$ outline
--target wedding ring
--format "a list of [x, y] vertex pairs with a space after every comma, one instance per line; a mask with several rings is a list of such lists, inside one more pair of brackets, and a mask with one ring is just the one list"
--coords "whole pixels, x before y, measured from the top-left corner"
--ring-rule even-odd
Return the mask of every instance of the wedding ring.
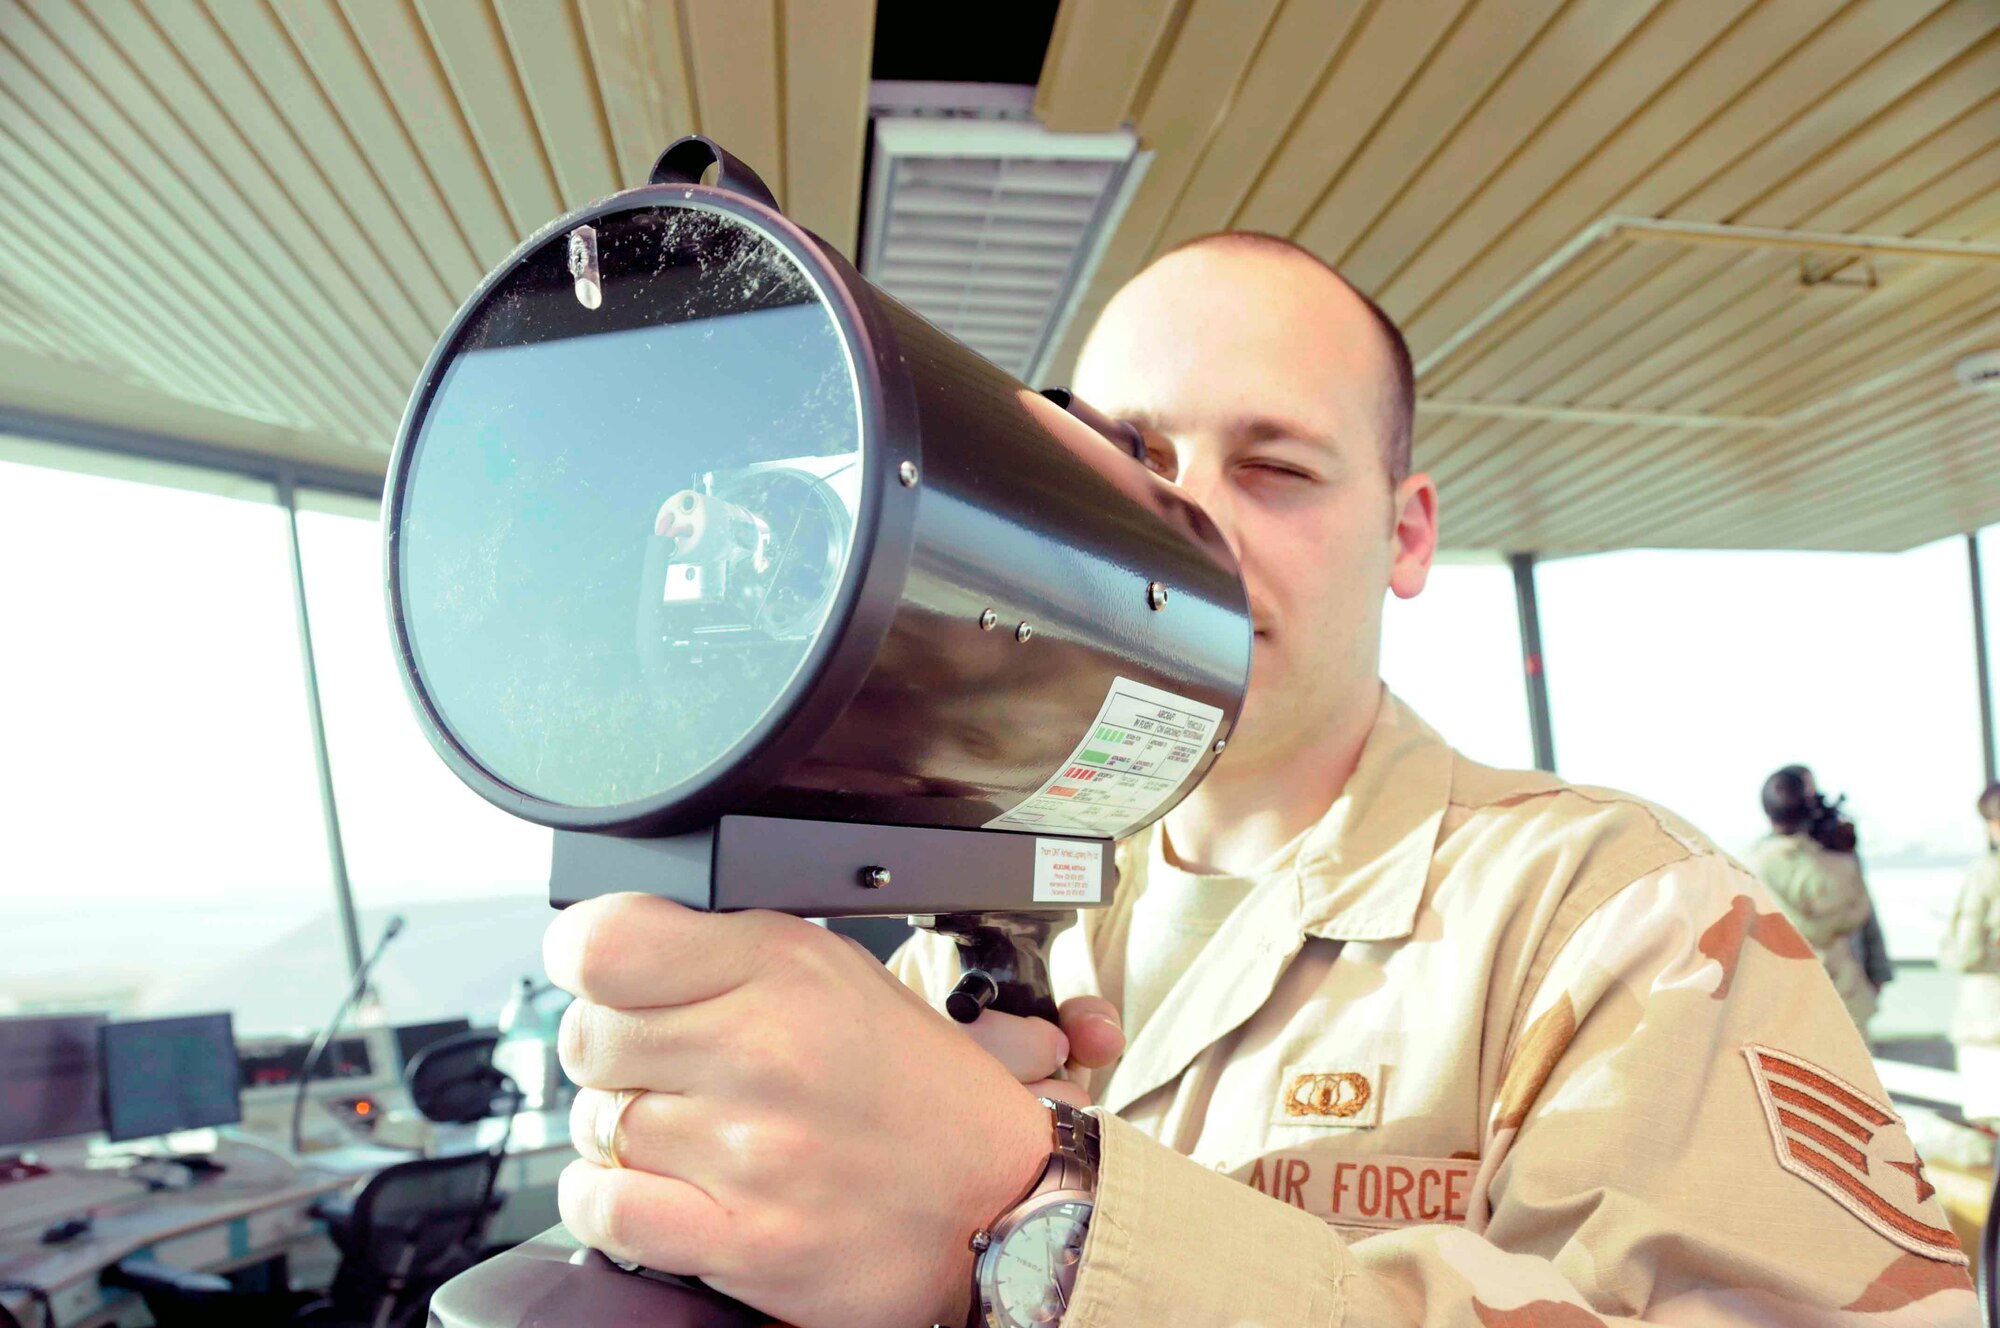
[[597, 1113], [595, 1124], [595, 1148], [605, 1164], [613, 1168], [624, 1169], [625, 1165], [618, 1152], [617, 1141], [621, 1123], [629, 1107], [648, 1090], [628, 1088], [617, 1091], [610, 1102]]

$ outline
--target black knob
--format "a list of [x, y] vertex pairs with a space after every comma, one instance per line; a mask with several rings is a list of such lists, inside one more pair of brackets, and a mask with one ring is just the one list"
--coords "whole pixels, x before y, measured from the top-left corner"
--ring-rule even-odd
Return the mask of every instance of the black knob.
[[946, 999], [945, 1005], [948, 1014], [957, 1022], [968, 1024], [976, 1021], [980, 1014], [998, 996], [999, 988], [994, 979], [983, 970], [973, 969], [965, 972]]

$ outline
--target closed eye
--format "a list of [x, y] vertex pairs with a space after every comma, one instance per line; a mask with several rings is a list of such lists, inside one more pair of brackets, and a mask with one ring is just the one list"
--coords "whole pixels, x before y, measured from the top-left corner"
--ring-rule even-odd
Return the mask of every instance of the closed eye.
[[1283, 463], [1261, 460], [1243, 463], [1242, 469], [1283, 477], [1305, 480], [1314, 480], [1315, 476], [1305, 471]]

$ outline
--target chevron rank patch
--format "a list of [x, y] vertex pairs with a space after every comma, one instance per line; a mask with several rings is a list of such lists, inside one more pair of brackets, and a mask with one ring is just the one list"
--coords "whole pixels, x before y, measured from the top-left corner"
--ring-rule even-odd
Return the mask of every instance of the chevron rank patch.
[[1771, 1131], [1779, 1163], [1788, 1172], [1813, 1185], [1887, 1239], [1909, 1251], [1942, 1262], [1965, 1265], [1968, 1260], [1952, 1231], [1939, 1223], [1937, 1206], [1928, 1202], [1934, 1191], [1901, 1121], [1891, 1109], [1825, 1069], [1788, 1053], [1750, 1043], [1742, 1048]]

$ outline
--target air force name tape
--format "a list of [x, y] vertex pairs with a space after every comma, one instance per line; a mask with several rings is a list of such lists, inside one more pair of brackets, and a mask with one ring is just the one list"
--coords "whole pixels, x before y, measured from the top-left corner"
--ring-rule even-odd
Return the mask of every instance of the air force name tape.
[[1334, 1225], [1385, 1228], [1424, 1224], [1463, 1224], [1479, 1164], [1476, 1159], [1449, 1159], [1342, 1153], [1317, 1148], [1267, 1153], [1229, 1172], [1235, 1179]]

